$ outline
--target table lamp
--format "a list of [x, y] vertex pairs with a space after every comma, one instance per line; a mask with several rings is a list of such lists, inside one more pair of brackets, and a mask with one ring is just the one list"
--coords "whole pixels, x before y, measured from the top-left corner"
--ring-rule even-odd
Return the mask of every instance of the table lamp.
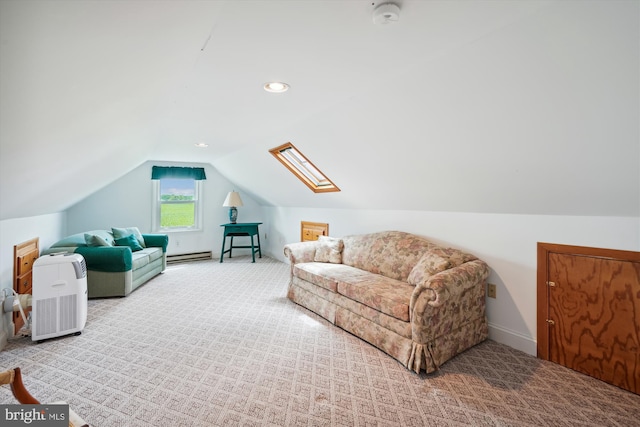
[[230, 223], [235, 224], [237, 219], [237, 207], [243, 206], [243, 203], [238, 192], [232, 191], [227, 194], [227, 195], [222, 207], [230, 207], [229, 211], [229, 215]]

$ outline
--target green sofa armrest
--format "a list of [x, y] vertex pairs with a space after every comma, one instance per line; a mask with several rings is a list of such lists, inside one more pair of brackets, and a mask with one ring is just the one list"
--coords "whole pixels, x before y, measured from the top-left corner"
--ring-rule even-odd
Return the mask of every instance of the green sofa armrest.
[[142, 234], [144, 239], [146, 247], [162, 247], [163, 253], [166, 253], [169, 239], [167, 234]]
[[130, 248], [126, 246], [102, 246], [100, 247], [81, 247], [75, 248], [74, 252], [82, 255], [85, 259], [88, 270], [107, 272], [123, 272], [132, 270], [132, 252]]

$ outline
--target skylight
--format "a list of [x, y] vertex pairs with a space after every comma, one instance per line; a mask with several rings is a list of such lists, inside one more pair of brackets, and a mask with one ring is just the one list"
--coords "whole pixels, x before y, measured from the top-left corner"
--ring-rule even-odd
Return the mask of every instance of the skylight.
[[269, 150], [277, 159], [313, 191], [317, 193], [324, 192], [337, 192], [341, 190], [330, 180], [297, 149], [292, 143], [289, 142], [278, 147]]

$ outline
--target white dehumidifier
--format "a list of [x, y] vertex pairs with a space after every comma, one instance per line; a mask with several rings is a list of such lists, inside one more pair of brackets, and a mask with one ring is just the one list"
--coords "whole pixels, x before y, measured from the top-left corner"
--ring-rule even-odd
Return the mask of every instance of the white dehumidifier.
[[88, 296], [86, 263], [84, 258], [80, 254], [70, 253], [59, 253], [41, 256], [34, 262], [32, 272], [32, 341], [39, 341], [50, 338], [72, 334], [79, 335], [85, 326], [87, 318], [87, 302]]

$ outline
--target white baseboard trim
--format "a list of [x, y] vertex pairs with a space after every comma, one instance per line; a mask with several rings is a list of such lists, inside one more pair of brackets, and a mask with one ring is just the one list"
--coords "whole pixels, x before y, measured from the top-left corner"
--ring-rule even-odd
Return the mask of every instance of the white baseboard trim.
[[530, 337], [504, 327], [489, 323], [489, 338], [495, 341], [524, 352], [531, 355], [536, 356], [537, 354], [537, 341]]
[[204, 252], [188, 253], [167, 255], [166, 260], [167, 264], [171, 264], [176, 263], [192, 261], [208, 260], [212, 260], [212, 251], [206, 251]]

